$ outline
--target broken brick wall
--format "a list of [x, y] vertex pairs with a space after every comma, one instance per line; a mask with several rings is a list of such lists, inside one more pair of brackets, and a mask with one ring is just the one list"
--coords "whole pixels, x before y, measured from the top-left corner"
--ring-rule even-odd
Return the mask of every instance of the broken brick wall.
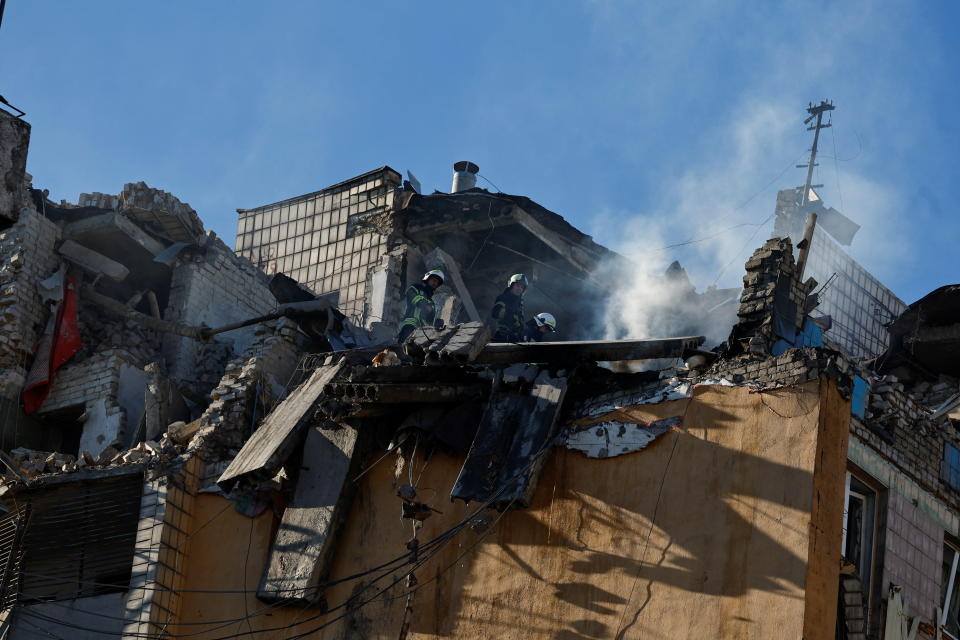
[[740, 307], [737, 313], [738, 323], [734, 326], [727, 344], [728, 355], [734, 355], [746, 351], [762, 355], [768, 353], [781, 353], [787, 348], [804, 345], [800, 339], [805, 317], [803, 310], [805, 301], [817, 283], [813, 278], [801, 283], [793, 254], [793, 246], [789, 238], [772, 238], [754, 252], [745, 265], [744, 288], [740, 298]]
[[0, 220], [13, 221], [18, 218], [20, 210], [26, 202], [26, 186], [25, 173], [31, 126], [26, 122], [0, 109]]
[[53, 249], [61, 234], [57, 225], [30, 208], [24, 207], [15, 223], [0, 233], [0, 396], [14, 401], [18, 398], [31, 362], [38, 338], [42, 332], [49, 315], [48, 310], [42, 301], [38, 285], [40, 281], [50, 276], [59, 267], [60, 261]]
[[[236, 255], [221, 240], [210, 234], [200, 249], [188, 249], [182, 253], [175, 267], [171, 284], [170, 299], [164, 319], [193, 326], [204, 325], [213, 328], [271, 313], [277, 308], [276, 299], [269, 289], [269, 279], [246, 259]], [[164, 335], [162, 348], [168, 374], [188, 385], [193, 385], [197, 393], [206, 394], [222, 375], [228, 358], [241, 352], [254, 342], [256, 327], [250, 326], [217, 336], [214, 345], [224, 345], [219, 347], [202, 344], [194, 340], [171, 334]], [[222, 352], [219, 356], [211, 352], [218, 349]]]

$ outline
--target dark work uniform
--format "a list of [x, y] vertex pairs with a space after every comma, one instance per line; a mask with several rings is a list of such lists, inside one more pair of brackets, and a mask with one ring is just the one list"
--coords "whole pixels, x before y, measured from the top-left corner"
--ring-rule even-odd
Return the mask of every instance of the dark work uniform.
[[541, 327], [537, 324], [535, 319], [532, 318], [523, 324], [523, 331], [522, 342], [538, 342], [543, 341], [545, 337], [551, 333], [550, 331], [545, 332], [541, 332]]
[[437, 310], [432, 299], [433, 290], [423, 282], [410, 285], [406, 292], [407, 306], [404, 319], [401, 323], [397, 342], [403, 344], [416, 328], [423, 327], [433, 327]]
[[492, 341], [497, 342], [520, 342], [523, 334], [523, 303], [522, 296], [514, 295], [508, 288], [497, 297], [491, 314], [494, 322], [494, 335]]

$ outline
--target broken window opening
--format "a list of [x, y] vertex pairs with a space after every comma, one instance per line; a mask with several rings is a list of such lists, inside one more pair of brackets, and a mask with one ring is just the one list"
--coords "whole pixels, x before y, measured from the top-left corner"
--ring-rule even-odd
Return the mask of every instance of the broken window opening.
[[843, 533], [841, 553], [846, 562], [852, 564], [863, 588], [863, 603], [865, 620], [871, 610], [870, 602], [872, 594], [871, 581], [875, 553], [874, 549], [876, 521], [877, 492], [863, 480], [848, 471], [846, 478], [845, 507], [843, 519]]
[[80, 442], [84, 424], [82, 420], [85, 410], [85, 405], [80, 404], [53, 411], [37, 416], [38, 421], [44, 426], [45, 441], [43, 449], [79, 456]]
[[958, 560], [960, 560], [960, 545], [948, 540], [944, 540], [941, 589], [941, 618], [939, 622], [946, 636], [955, 640], [960, 639], [960, 589], [957, 583]]

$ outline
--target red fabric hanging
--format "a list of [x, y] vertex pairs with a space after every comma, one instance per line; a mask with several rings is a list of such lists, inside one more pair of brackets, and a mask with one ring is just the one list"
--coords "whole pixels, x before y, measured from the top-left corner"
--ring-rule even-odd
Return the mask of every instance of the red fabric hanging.
[[79, 328], [78, 311], [78, 302], [75, 279], [67, 279], [64, 288], [64, 296], [56, 311], [56, 317], [52, 333], [46, 333], [41, 339], [35, 356], [35, 360], [27, 379], [22, 395], [25, 413], [32, 414], [40, 408], [48, 394], [57, 370], [73, 356], [82, 346]]

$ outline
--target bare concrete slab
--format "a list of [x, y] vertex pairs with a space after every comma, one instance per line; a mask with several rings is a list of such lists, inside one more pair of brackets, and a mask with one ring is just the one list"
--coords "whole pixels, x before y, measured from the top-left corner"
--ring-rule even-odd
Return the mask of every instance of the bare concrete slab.
[[228, 492], [240, 477], [250, 475], [266, 478], [273, 477], [298, 444], [303, 431], [324, 391], [324, 387], [334, 379], [344, 366], [344, 360], [334, 364], [326, 365], [316, 369], [309, 379], [296, 389], [270, 413], [261, 425], [253, 434], [218, 480], [218, 485]]
[[310, 428], [307, 433], [299, 476], [292, 500], [284, 512], [258, 592], [258, 597], [267, 602], [285, 601], [291, 604], [307, 604], [315, 601], [323, 594], [319, 584], [327, 576], [339, 533], [353, 498], [356, 484], [350, 480], [358, 471], [357, 455], [358, 433], [354, 427], [328, 422], [323, 426]]
[[58, 252], [72, 262], [95, 274], [102, 274], [116, 281], [123, 281], [130, 273], [128, 268], [104, 255], [70, 240], [65, 240], [59, 248]]

